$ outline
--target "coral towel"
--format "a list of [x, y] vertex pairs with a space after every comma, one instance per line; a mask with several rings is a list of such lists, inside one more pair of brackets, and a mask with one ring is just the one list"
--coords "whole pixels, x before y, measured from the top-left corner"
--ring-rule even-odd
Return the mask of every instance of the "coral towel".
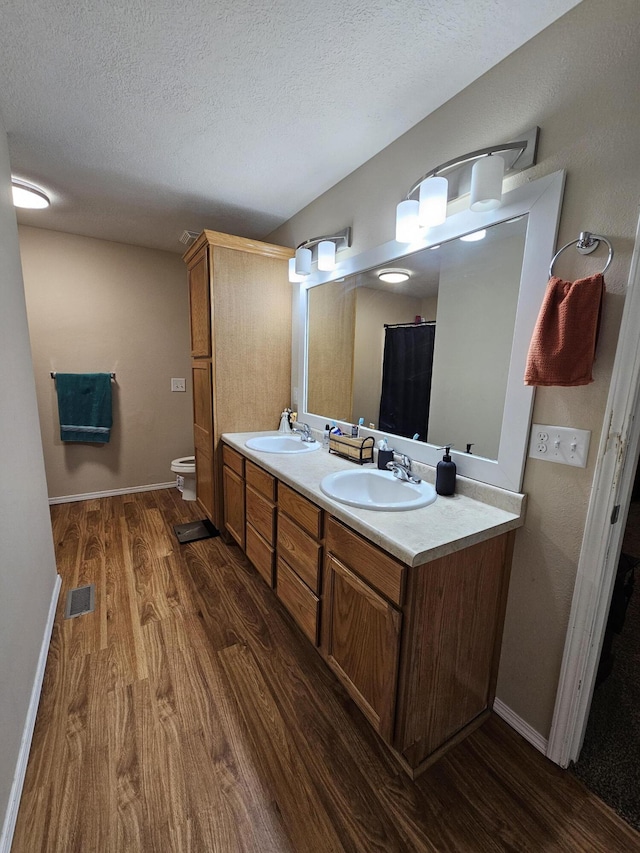
[[576, 386], [589, 384], [593, 381], [592, 372], [603, 297], [605, 290], [603, 275], [600, 273], [574, 282], [566, 282], [554, 276], [550, 278], [529, 348], [524, 380], [525, 385], [544, 386]]

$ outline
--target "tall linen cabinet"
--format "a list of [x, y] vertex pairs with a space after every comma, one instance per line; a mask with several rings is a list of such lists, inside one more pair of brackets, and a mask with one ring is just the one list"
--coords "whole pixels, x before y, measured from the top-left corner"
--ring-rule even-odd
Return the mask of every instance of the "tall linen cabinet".
[[205, 229], [183, 256], [187, 266], [190, 308], [195, 456], [196, 460], [197, 502], [217, 528], [224, 530], [222, 446], [219, 439], [222, 433], [278, 429], [280, 412], [291, 403], [291, 286], [288, 281], [288, 260], [294, 255], [291, 249]]

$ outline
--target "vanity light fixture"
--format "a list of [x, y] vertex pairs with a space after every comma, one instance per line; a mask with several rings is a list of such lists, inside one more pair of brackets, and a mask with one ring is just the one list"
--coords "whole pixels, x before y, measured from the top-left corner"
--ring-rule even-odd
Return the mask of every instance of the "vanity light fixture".
[[484, 239], [487, 233], [486, 229], [480, 229], [480, 230], [470, 233], [460, 237], [459, 239], [464, 242], [476, 242]]
[[15, 207], [31, 209], [44, 209], [50, 206], [50, 199], [42, 189], [23, 180], [12, 177], [11, 181], [13, 201]]
[[[396, 211], [396, 242], [410, 243], [420, 238], [421, 229], [430, 228], [445, 222], [448, 202], [470, 192], [470, 209], [475, 212], [483, 212], [498, 208], [502, 202], [503, 177], [527, 169], [536, 163], [539, 128], [534, 127], [515, 141], [488, 147], [474, 151], [446, 162], [429, 171], [413, 184], [403, 201], [398, 204]], [[468, 168], [472, 164], [470, 179]]]
[[501, 155], [491, 154], [476, 161], [472, 169], [470, 199], [470, 209], [475, 212], [482, 212], [500, 208], [502, 201], [502, 193], [505, 162]]
[[318, 271], [330, 271], [336, 268], [336, 252], [351, 246], [351, 227], [345, 229], [333, 235], [312, 238], [301, 243], [296, 249], [295, 257], [289, 261], [289, 281], [293, 283], [302, 281], [311, 274], [311, 266], [314, 259], [314, 250]]
[[396, 284], [407, 281], [410, 277], [409, 271], [397, 269], [386, 269], [378, 272], [377, 275], [380, 280], [386, 283]]

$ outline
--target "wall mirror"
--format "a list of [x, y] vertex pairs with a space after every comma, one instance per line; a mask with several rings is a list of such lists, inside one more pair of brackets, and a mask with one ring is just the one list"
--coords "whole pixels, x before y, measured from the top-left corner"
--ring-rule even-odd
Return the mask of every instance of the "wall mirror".
[[[390, 436], [393, 447], [433, 466], [442, 457], [437, 448], [449, 443], [460, 474], [518, 492], [521, 487], [534, 391], [522, 384], [529, 341], [546, 286], [549, 262], [553, 254], [565, 175], [561, 171], [532, 182], [505, 194], [501, 209], [480, 215], [466, 210], [448, 217], [444, 225], [431, 229], [421, 243], [407, 246], [394, 241], [341, 262], [333, 273], [315, 273], [301, 286], [297, 295], [297, 368], [294, 372], [294, 399], [302, 400], [300, 418], [320, 429], [331, 419], [347, 425], [364, 418], [366, 434]], [[379, 273], [388, 268], [406, 271], [410, 277], [403, 283], [380, 281]]]

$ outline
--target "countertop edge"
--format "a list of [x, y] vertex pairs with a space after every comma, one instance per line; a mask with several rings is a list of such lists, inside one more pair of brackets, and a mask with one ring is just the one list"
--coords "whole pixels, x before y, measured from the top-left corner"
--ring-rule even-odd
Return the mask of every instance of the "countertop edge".
[[[441, 541], [431, 546], [409, 547], [387, 529], [402, 516], [422, 520], [417, 514], [429, 509], [408, 511], [402, 513], [377, 511], [351, 508], [330, 499], [320, 491], [319, 485], [313, 487], [286, 468], [308, 459], [312, 454], [295, 455], [296, 462], [292, 463], [292, 455], [261, 452], [246, 447], [245, 441], [253, 436], [268, 435], [278, 435], [277, 431], [262, 432], [226, 433], [221, 436], [223, 442], [283, 482], [376, 545], [411, 567], [417, 567], [518, 528], [524, 524], [524, 514], [526, 506], [526, 495], [514, 495], [513, 504], [519, 504], [520, 513], [509, 512], [499, 507], [464, 495], [456, 495], [452, 498], [439, 498], [441, 513], [449, 502], [453, 505], [463, 502], [467, 508], [488, 516], [485, 522], [445, 542]], [[326, 453], [323, 449], [313, 452], [326, 461], [326, 473], [353, 469], [354, 463]]]

